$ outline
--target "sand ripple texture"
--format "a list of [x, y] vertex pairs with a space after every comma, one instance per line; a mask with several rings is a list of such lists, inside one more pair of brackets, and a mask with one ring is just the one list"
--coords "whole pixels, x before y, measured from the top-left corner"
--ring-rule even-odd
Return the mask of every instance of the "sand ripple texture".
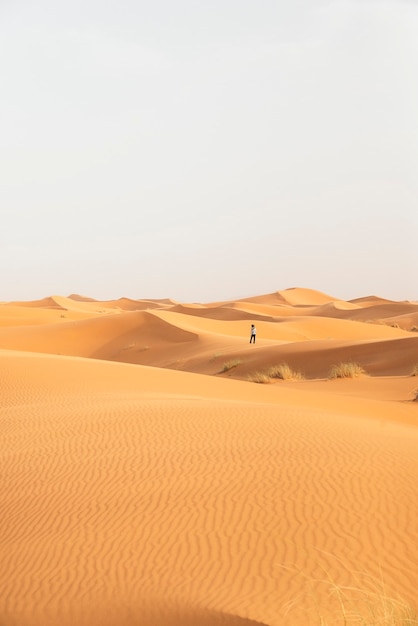
[[351, 399], [339, 409], [300, 399], [299, 391], [287, 390], [273, 394], [255, 385], [180, 372], [77, 358], [7, 352], [0, 353], [1, 381], [0, 420], [1, 435], [0, 626], [113, 626], [269, 625], [318, 624], [318, 609], [336, 624], [343, 624], [328, 588], [318, 581], [328, 575], [338, 584], [353, 584], [353, 572], [362, 571], [383, 579], [388, 590], [400, 593], [412, 603], [417, 601], [418, 524], [417, 429], [400, 424], [359, 417], [362, 402]]

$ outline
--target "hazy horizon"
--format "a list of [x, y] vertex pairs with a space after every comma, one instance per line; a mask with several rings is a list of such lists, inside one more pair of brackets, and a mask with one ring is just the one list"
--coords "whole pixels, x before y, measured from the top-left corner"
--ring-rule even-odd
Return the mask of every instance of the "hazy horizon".
[[418, 300], [416, 283], [418, 215], [416, 211], [418, 147], [418, 5], [406, 0], [285, 1], [215, 0], [210, 3], [123, 0], [105, 5], [95, 0], [65, 4], [42, 0], [33, 5], [25, 1], [0, 3], [0, 63], [2, 82], [0, 105], [0, 198], [6, 222], [1, 230], [0, 268], [2, 273], [0, 301], [38, 299], [50, 295], [82, 294], [96, 299], [131, 298], [171, 298], [179, 301], [206, 302], [250, 296], [296, 287], [315, 289], [345, 300], [371, 295], [397, 300]]

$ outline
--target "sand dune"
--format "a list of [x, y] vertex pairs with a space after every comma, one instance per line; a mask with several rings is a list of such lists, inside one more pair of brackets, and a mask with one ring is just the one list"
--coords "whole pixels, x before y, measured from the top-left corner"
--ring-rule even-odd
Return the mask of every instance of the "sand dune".
[[307, 306], [324, 304], [330, 302], [335, 301], [336, 299], [321, 292], [315, 290], [302, 288], [289, 288], [284, 290], [240, 300], [238, 301], [243, 301], [260, 303], [274, 305], [279, 303], [293, 306]]
[[350, 300], [349, 302], [357, 304], [361, 304], [362, 307], [366, 307], [371, 305], [373, 306], [377, 304], [381, 304], [390, 303], [393, 301], [373, 295], [369, 295], [371, 296], [366, 296]]
[[[30, 301], [15, 302], [9, 303], [12, 305], [32, 307], [43, 309], [48, 308], [61, 308], [55, 301], [53, 296], [50, 297], [46, 297], [42, 299], [38, 300]], [[7, 304], [6, 302], [2, 304]]]
[[391, 303], [389, 304], [383, 304], [375, 305], [350, 311], [350, 314], [344, 313], [345, 314], [340, 313], [340, 316], [344, 315], [345, 318], [355, 320], [381, 323], [385, 322], [390, 325], [393, 317], [398, 316], [408, 315], [416, 316], [418, 312], [418, 303]]
[[298, 288], [291, 288], [278, 292], [288, 304], [295, 306], [317, 305], [335, 301], [333, 297], [318, 291], [310, 289]]
[[[3, 445], [0, 457], [2, 514], [0, 518], [0, 626], [91, 625], [116, 626], [307, 626], [321, 623], [344, 624], [337, 596], [323, 580], [327, 575], [337, 585], [373, 587], [371, 577], [383, 580], [387, 593], [401, 596], [418, 609], [416, 582], [418, 575], [418, 427], [417, 377], [411, 375], [418, 362], [418, 334], [407, 327], [414, 322], [418, 303], [393, 303], [373, 297], [345, 303], [317, 291], [297, 289], [237, 301], [206, 305], [129, 299], [100, 302], [83, 297], [53, 297], [29, 303], [3, 303], [0, 307], [0, 424]], [[305, 372], [305, 379], [260, 385], [248, 381], [250, 374], [283, 361]], [[328, 380], [331, 364], [350, 360], [361, 363], [368, 374], [356, 379]], [[257, 345], [249, 345], [249, 324], [257, 319]], [[393, 319], [405, 317], [404, 324], [393, 327]]]

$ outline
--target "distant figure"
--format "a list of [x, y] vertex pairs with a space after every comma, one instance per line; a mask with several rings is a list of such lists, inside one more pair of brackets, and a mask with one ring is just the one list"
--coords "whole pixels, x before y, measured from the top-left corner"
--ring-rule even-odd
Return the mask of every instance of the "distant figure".
[[255, 343], [256, 339], [256, 329], [254, 324], [251, 325], [250, 338], [250, 343]]

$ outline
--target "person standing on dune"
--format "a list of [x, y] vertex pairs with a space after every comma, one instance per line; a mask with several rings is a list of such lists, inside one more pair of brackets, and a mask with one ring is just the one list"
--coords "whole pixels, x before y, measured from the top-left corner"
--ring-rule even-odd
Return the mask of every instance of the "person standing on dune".
[[254, 324], [251, 325], [250, 338], [250, 343], [255, 343], [256, 339], [256, 329]]

